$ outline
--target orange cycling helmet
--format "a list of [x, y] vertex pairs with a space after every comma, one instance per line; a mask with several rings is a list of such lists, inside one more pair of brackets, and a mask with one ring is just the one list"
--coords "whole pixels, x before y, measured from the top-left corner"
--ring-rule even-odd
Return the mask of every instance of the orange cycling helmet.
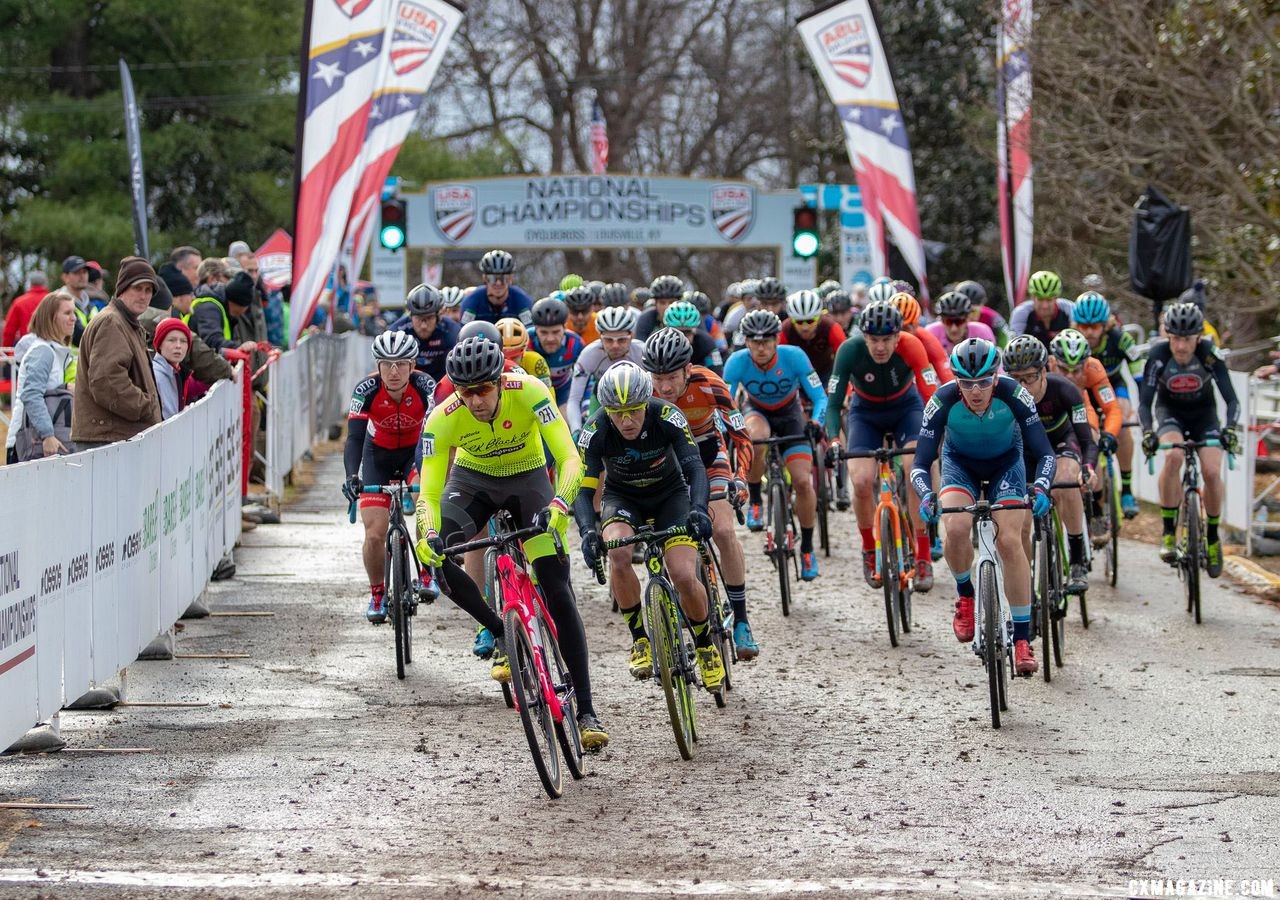
[[499, 319], [496, 325], [501, 337], [503, 350], [506, 355], [519, 354], [527, 351], [529, 340], [526, 326], [517, 318], [509, 317], [507, 318]]
[[902, 325], [906, 328], [914, 328], [918, 323], [922, 313], [920, 305], [916, 298], [907, 292], [899, 292], [890, 297], [890, 302], [899, 309], [902, 316]]

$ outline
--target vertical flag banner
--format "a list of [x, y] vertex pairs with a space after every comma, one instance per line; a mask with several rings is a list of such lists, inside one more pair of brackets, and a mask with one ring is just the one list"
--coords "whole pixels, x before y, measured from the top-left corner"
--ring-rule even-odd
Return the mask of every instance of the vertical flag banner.
[[887, 238], [891, 236], [919, 283], [922, 298], [927, 298], [926, 258], [919, 219], [912, 156], [889, 65], [878, 31], [870, 0], [846, 0], [802, 17], [796, 26], [833, 102], [837, 105], [845, 131], [848, 150], [864, 205], [875, 276], [887, 274]]
[[394, 16], [388, 28], [388, 54], [384, 62], [368, 123], [368, 134], [361, 163], [362, 169], [347, 224], [344, 245], [350, 242], [352, 267], [347, 272], [352, 284], [359, 277], [377, 224], [382, 190], [395, 158], [427, 96], [428, 89], [443, 59], [445, 51], [463, 17], [460, 9], [442, 0], [395, 0], [392, 11]]
[[136, 254], [149, 259], [148, 221], [140, 133], [140, 114], [129, 68], [124, 59], [120, 58], [118, 63], [122, 86], [125, 126], [130, 172], [130, 180], [133, 209], [133, 222]]
[[259, 265], [260, 277], [270, 290], [277, 290], [289, 284], [291, 279], [293, 241], [290, 235], [279, 227], [254, 253]]
[[600, 105], [597, 100], [593, 105], [593, 109], [590, 127], [590, 138], [592, 154], [592, 173], [596, 175], [603, 174], [607, 168], [609, 157], [609, 141], [607, 129], [607, 123]]
[[402, 98], [417, 108], [422, 99], [403, 89], [411, 85], [424, 94], [426, 82], [415, 75], [433, 76], [448, 39], [462, 15], [456, 8], [436, 0], [310, 0], [307, 7], [299, 100], [293, 268], [290, 327], [291, 345], [310, 320], [341, 250], [366, 172], [378, 159], [394, 158], [394, 150], [380, 150], [381, 146], [398, 148], [400, 141], [383, 134], [375, 135], [379, 122], [392, 118]]
[[998, 193], [1001, 242], [1006, 295], [1011, 309], [1025, 299], [1030, 272], [1033, 238], [1033, 185], [1030, 147], [1032, 82], [1029, 54], [1032, 23], [1032, 0], [1002, 0], [1002, 20], [997, 39], [998, 99]]

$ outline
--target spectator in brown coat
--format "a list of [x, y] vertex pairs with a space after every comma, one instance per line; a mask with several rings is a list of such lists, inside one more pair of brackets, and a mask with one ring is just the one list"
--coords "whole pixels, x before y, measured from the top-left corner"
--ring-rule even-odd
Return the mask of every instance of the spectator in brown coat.
[[115, 295], [106, 309], [92, 319], [81, 342], [77, 379], [77, 395], [73, 413], [72, 437], [80, 449], [90, 449], [130, 438], [161, 421], [161, 408], [144, 330], [138, 318], [148, 307], [158, 283], [156, 273], [144, 258], [128, 257], [120, 262]]

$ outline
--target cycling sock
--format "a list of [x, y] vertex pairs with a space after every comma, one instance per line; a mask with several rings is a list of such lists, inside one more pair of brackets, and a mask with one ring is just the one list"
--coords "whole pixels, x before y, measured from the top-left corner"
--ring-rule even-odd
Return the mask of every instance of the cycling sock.
[[725, 584], [726, 594], [732, 609], [735, 622], [748, 622], [746, 602], [745, 584], [739, 585], [733, 585]]
[[801, 553], [813, 553], [813, 537], [814, 527], [801, 527]]
[[1219, 531], [1220, 515], [1218, 516], [1207, 516], [1206, 521], [1207, 525], [1206, 534], [1207, 543], [1217, 543], [1219, 540]]
[[975, 597], [975, 591], [971, 579], [970, 573], [966, 571], [955, 575], [955, 579], [957, 588], [957, 592], [960, 597], [965, 597], [971, 599]]
[[748, 488], [750, 503], [758, 505], [762, 503], [761, 482], [748, 482]]
[[1178, 512], [1178, 507], [1163, 507], [1162, 505], [1161, 510], [1163, 531], [1163, 535], [1174, 535], [1176, 530], [1176, 520]]
[[1030, 640], [1031, 634], [1031, 606], [1010, 606], [1014, 626], [1014, 640]]
[[638, 605], [630, 609], [620, 609], [626, 623], [631, 634], [633, 641], [647, 636], [643, 625], [642, 616], [642, 606]]
[[694, 621], [690, 618], [690, 625], [694, 635], [695, 645], [698, 648], [704, 648], [712, 646], [712, 642], [710, 628], [708, 619], [704, 619], [700, 621]]
[[1084, 550], [1084, 544], [1083, 533], [1079, 534], [1068, 534], [1069, 560], [1070, 564], [1078, 564], [1083, 562]]
[[917, 561], [923, 560], [927, 561], [931, 560], [931, 541], [927, 531], [916, 535], [916, 557]]
[[381, 597], [385, 595], [385, 583], [371, 584], [371, 594], [378, 597]]
[[875, 547], [874, 537], [872, 528], [861, 528], [860, 526], [859, 531], [862, 543], [862, 549], [865, 551], [873, 551]]
[[1131, 496], [1131, 490], [1132, 472], [1122, 470], [1120, 474], [1121, 478], [1121, 492], [1123, 496]]

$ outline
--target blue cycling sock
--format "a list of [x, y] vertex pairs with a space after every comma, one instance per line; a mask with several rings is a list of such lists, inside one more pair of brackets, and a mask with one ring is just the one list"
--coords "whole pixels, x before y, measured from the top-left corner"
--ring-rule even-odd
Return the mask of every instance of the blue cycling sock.
[[975, 597], [975, 591], [971, 579], [970, 573], [966, 571], [955, 575], [955, 579], [957, 588], [957, 592], [960, 597], [965, 597], [971, 599]]
[[1029, 604], [1026, 606], [1011, 606], [1011, 610], [1014, 626], [1014, 640], [1030, 640], [1031, 632], [1031, 608]]

